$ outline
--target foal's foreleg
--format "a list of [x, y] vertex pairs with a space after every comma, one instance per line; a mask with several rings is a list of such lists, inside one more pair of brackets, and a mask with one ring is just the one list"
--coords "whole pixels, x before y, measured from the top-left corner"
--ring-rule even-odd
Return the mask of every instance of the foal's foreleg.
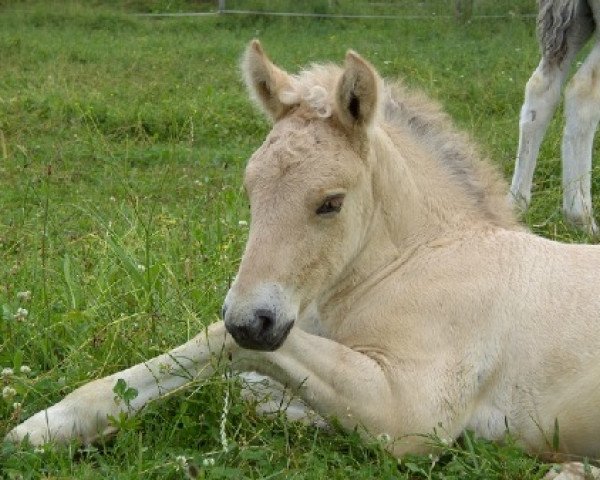
[[[215, 373], [211, 361], [214, 354], [219, 354], [232, 360], [234, 368], [244, 371], [255, 370], [295, 390], [299, 396], [317, 412], [325, 417], [335, 417], [346, 429], [363, 428], [372, 435], [385, 434], [396, 440], [389, 448], [398, 455], [408, 452], [420, 452], [427, 449], [422, 437], [408, 435], [416, 433], [431, 433], [438, 420], [434, 416], [440, 409], [431, 403], [437, 396], [417, 393], [428, 391], [413, 382], [408, 388], [399, 386], [395, 370], [362, 353], [328, 339], [307, 333], [296, 327], [277, 351], [263, 352], [241, 349], [226, 332], [223, 322], [218, 322], [190, 341], [166, 354], [104, 378], [91, 382], [76, 390], [55, 405], [34, 415], [9, 433], [8, 440], [19, 441], [28, 436], [32, 444], [42, 444], [49, 441], [64, 442], [74, 438], [90, 442], [102, 435], [114, 431], [109, 418], [123, 412], [129, 414], [136, 412], [150, 401], [178, 388], [193, 378], [201, 380]], [[123, 379], [129, 388], [137, 388], [138, 394], [128, 405], [114, 394], [113, 389], [118, 379]]]
[[596, 234], [600, 233], [594, 220], [591, 197], [592, 152], [594, 135], [600, 119], [600, 42], [597, 42], [587, 58], [569, 83], [565, 93], [565, 114], [566, 120], [562, 148], [563, 174], [563, 208], [566, 218], [577, 226], [585, 228], [589, 233]]
[[385, 434], [395, 441], [388, 447], [397, 456], [409, 452], [422, 452], [428, 450], [423, 437], [411, 435], [417, 433], [431, 433], [439, 420], [434, 418], [439, 409], [431, 408], [434, 398], [422, 397], [415, 401], [415, 392], [421, 390], [417, 384], [412, 389], [400, 387], [397, 380], [397, 371], [390, 366], [379, 362], [367, 355], [323, 337], [312, 335], [294, 327], [282, 346], [276, 352], [264, 352], [238, 351], [234, 357], [242, 369], [252, 369], [269, 376], [292, 389], [313, 409], [326, 418], [334, 418], [345, 428], [349, 430], [359, 427], [360, 431], [375, 435]]
[[[111, 375], [91, 382], [75, 390], [58, 403], [45, 410], [39, 412], [15, 428], [8, 434], [7, 438], [14, 441], [22, 441], [28, 434], [30, 442], [37, 445], [52, 441], [61, 443], [76, 438], [88, 443], [115, 430], [108, 417], [116, 417], [122, 412], [129, 414], [135, 413], [152, 400], [160, 397], [194, 379], [208, 378], [214, 371], [210, 355], [229, 350], [234, 341], [226, 333], [223, 322], [219, 322], [212, 325], [205, 331], [186, 343], [165, 354]], [[137, 396], [128, 403], [114, 394], [113, 389], [119, 379], [124, 379], [128, 388], [136, 388]]]

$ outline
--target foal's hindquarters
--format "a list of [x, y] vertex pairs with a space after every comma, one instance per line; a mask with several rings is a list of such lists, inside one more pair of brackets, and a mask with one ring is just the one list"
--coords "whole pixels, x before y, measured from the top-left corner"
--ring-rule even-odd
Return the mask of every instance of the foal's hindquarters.
[[[408, 366], [414, 365], [423, 390], [413, 401], [425, 406], [432, 415], [445, 404], [448, 411], [437, 432], [454, 438], [466, 428], [487, 439], [500, 441], [509, 432], [527, 451], [546, 457], [555, 452], [596, 458], [600, 455], [600, 289], [600, 247], [592, 245], [566, 245], [544, 239], [525, 232], [499, 230], [494, 232], [465, 233], [462, 239], [442, 248], [435, 244], [428, 248], [429, 252], [409, 270], [402, 272], [402, 299], [396, 306], [403, 314], [395, 327], [400, 338], [398, 357], [405, 351], [410, 357], [400, 360], [396, 368], [404, 373]], [[442, 361], [438, 377], [430, 377], [435, 359]], [[421, 400], [428, 395], [443, 397], [443, 404]], [[406, 389], [415, 389], [415, 385], [405, 384], [396, 394], [406, 398]], [[411, 304], [415, 305], [412, 313], [402, 306]], [[425, 359], [433, 363], [415, 362], [414, 358]]]
[[495, 306], [505, 311], [496, 317], [504, 322], [503, 331], [486, 329], [488, 335], [496, 336], [500, 346], [497, 359], [497, 375], [490, 386], [494, 393], [489, 397], [494, 405], [499, 406], [506, 402], [502, 410], [508, 430], [528, 451], [548, 458], [559, 452], [566, 459], [571, 455], [596, 459], [600, 454], [600, 363], [600, 247], [593, 245], [566, 245], [524, 233], [501, 235], [495, 239], [512, 258], [498, 257], [496, 288], [500, 303]]

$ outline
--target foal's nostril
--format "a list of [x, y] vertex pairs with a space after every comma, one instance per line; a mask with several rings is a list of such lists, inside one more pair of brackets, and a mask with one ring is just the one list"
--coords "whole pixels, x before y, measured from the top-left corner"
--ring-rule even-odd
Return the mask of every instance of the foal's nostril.
[[267, 309], [257, 309], [254, 314], [258, 326], [257, 330], [262, 333], [266, 332], [273, 329], [275, 324], [275, 312]]

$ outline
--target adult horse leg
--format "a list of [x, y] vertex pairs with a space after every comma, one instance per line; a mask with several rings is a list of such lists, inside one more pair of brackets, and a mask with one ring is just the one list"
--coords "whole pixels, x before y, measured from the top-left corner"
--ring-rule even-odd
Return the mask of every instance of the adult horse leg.
[[519, 127], [519, 143], [514, 174], [510, 189], [509, 200], [516, 204], [520, 209], [525, 210], [530, 202], [533, 177], [537, 158], [542, 140], [558, 103], [560, 97], [561, 87], [569, 67], [565, 63], [561, 65], [550, 63], [546, 57], [542, 57], [540, 63], [526, 84], [525, 99], [521, 109]]
[[600, 233], [594, 220], [591, 197], [591, 176], [593, 139], [600, 117], [600, 41], [597, 41], [594, 47], [567, 87], [565, 95], [565, 112], [566, 120], [562, 148], [563, 174], [563, 208], [565, 216], [570, 222], [592, 234]]
[[556, 12], [546, 13], [553, 18], [544, 24], [544, 13], [540, 12], [540, 47], [542, 51], [542, 57], [539, 64], [526, 84], [524, 102], [521, 109], [519, 127], [519, 143], [515, 169], [508, 199], [524, 210], [530, 204], [532, 182], [537, 158], [542, 140], [559, 101], [562, 86], [568, 73], [569, 68], [575, 56], [593, 32], [593, 24], [588, 10], [578, 8], [573, 18], [568, 19], [561, 32], [564, 36], [564, 54], [557, 55], [552, 44], [558, 41], [556, 38], [557, 32], [553, 30], [561, 20]]

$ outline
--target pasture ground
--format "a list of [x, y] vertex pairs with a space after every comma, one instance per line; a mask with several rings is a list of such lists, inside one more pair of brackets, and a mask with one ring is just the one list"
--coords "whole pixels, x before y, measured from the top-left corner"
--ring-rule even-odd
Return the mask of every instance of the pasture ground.
[[[276, 19], [245, 17], [155, 19], [135, 18], [108, 1], [0, 3], [0, 367], [14, 370], [0, 379], [6, 398], [0, 398], [0, 438], [21, 419], [54, 402], [83, 383], [121, 369], [180, 344], [217, 319], [222, 300], [237, 266], [247, 233], [248, 207], [241, 185], [244, 163], [270, 128], [249, 103], [239, 77], [237, 61], [248, 40], [259, 36], [275, 62], [292, 71], [311, 61], [340, 61], [350, 46], [364, 55], [387, 77], [399, 76], [440, 100], [462, 128], [470, 132], [509, 178], [517, 145], [517, 122], [524, 84], [539, 59], [532, 18], [485, 19], [461, 25], [450, 19], [387, 21]], [[548, 467], [521, 453], [510, 441], [502, 447], [467, 437], [441, 450], [439, 458], [413, 457], [398, 461], [384, 452], [376, 440], [363, 443], [356, 433], [333, 433], [289, 423], [284, 419], [266, 420], [256, 416], [252, 405], [240, 401], [238, 385], [217, 378], [205, 385], [194, 384], [146, 408], [137, 418], [121, 422], [121, 431], [113, 438], [93, 447], [48, 447], [41, 451], [4, 443], [0, 449], [0, 478], [146, 479], [211, 478], [403, 479], [414, 478], [532, 479], [542, 477]], [[591, 241], [565, 225], [560, 213], [560, 118], [556, 118], [544, 144], [536, 175], [533, 205], [524, 220], [534, 232], [563, 241]], [[230, 391], [231, 404], [223, 431], [220, 427], [225, 392]], [[595, 190], [600, 193], [600, 163], [595, 163]], [[525, 1], [507, 3], [530, 12], [534, 6]], [[190, 459], [182, 469], [178, 456]], [[600, 195], [596, 195], [595, 208], [600, 213]], [[30, 301], [17, 293], [31, 291]], [[229, 447], [222, 449], [223, 432]]]

